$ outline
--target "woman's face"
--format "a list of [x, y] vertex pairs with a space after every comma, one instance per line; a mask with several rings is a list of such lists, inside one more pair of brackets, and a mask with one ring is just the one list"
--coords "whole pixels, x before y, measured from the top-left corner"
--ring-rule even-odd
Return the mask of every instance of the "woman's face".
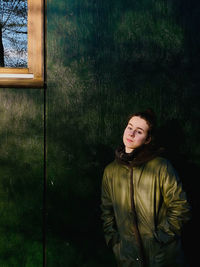
[[149, 127], [146, 121], [143, 119], [137, 116], [135, 116], [130, 119], [126, 128], [125, 129], [123, 136], [123, 142], [125, 146], [125, 149], [126, 153], [131, 153], [134, 149], [139, 147], [150, 142], [151, 140], [150, 136], [148, 139], [148, 133]]

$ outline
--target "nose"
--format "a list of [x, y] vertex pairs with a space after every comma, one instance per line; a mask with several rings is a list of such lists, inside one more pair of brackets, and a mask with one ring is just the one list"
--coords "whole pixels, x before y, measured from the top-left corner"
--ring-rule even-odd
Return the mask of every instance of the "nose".
[[135, 130], [131, 130], [133, 131], [130, 131], [130, 136], [133, 137], [135, 136]]

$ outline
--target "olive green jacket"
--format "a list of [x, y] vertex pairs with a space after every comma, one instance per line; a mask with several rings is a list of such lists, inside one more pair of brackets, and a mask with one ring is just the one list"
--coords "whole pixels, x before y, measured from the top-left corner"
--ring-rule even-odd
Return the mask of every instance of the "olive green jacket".
[[[157, 157], [140, 166], [132, 167], [119, 163], [115, 160], [105, 168], [102, 185], [102, 203], [101, 207], [102, 211], [103, 226], [107, 244], [112, 247], [116, 257], [119, 266], [127, 267], [146, 266], [167, 266], [171, 267], [176, 266], [183, 266], [182, 251], [180, 245], [180, 236], [183, 224], [190, 219], [190, 208], [188, 203], [180, 181], [175, 171], [169, 161], [161, 157]], [[135, 227], [137, 228], [140, 236], [144, 255], [142, 255], [136, 234]], [[144, 265], [144, 257], [146, 262]]]

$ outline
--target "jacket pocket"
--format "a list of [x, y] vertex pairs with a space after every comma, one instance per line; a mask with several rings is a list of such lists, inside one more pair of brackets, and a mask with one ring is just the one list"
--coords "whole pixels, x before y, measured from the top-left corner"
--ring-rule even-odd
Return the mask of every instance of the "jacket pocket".
[[157, 230], [155, 233], [154, 231], [154, 236], [156, 240], [157, 241], [161, 244], [166, 244], [170, 243], [176, 239], [176, 236], [174, 235], [170, 235], [162, 230], [161, 229]]

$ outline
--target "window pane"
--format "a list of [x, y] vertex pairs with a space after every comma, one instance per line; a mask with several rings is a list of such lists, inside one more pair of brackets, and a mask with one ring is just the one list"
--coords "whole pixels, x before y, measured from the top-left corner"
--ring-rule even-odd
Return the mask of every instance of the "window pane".
[[0, 0], [0, 67], [5, 67], [26, 68], [28, 60], [27, 59], [27, 0]]

